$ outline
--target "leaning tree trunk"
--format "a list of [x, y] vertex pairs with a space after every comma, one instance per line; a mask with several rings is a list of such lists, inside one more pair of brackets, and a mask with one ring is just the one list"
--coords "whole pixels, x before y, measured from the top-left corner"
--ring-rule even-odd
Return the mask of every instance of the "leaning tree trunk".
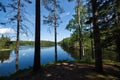
[[55, 41], [55, 62], [57, 62], [57, 31], [56, 20], [57, 20], [56, 17], [56, 0], [54, 0], [54, 29]]
[[36, 0], [36, 17], [35, 30], [35, 49], [34, 60], [33, 69], [34, 71], [38, 71], [40, 68], [41, 63], [40, 58], [40, 18], [41, 20], [40, 13], [40, 0]]
[[97, 72], [103, 72], [103, 68], [102, 59], [102, 52], [100, 40], [100, 31], [98, 25], [98, 15], [97, 4], [96, 0], [92, 0], [92, 4], [93, 14], [93, 34], [94, 40], [95, 54], [95, 68]]

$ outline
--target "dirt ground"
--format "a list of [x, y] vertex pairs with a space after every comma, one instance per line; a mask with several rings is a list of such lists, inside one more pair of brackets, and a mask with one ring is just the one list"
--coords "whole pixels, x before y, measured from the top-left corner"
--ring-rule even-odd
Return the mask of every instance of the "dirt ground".
[[[58, 63], [51, 65], [50, 65], [46, 67], [40, 72], [38, 70], [38, 72], [34, 74], [35, 73], [30, 73], [20, 74], [15, 77], [11, 79], [9, 78], [11, 80], [120, 80], [120, 66], [116, 65], [108, 64], [104, 64], [104, 73], [96, 73], [94, 68], [94, 64], [80, 63], [76, 63], [64, 62], [62, 63]], [[8, 80], [7, 78], [6, 80]]]

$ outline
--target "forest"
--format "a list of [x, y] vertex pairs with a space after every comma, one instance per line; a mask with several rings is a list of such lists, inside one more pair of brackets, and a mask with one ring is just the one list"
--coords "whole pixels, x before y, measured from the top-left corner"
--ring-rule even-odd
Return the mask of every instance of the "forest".
[[[15, 48], [16, 41], [11, 41], [9, 37], [6, 36], [5, 38], [3, 34], [0, 39], [0, 51], [10, 50]], [[50, 41], [44, 41], [46, 40], [43, 41], [42, 39], [41, 43], [41, 47], [45, 47], [54, 46], [54, 42]], [[24, 45], [33, 46], [35, 45], [34, 42], [35, 41], [20, 41], [19, 44], [21, 46], [26, 46]]]
[[[28, 19], [26, 19], [24, 14], [26, 5], [24, 4], [29, 4], [27, 5], [33, 4], [33, 0], [8, 0], [6, 5], [2, 0], [0, 2], [0, 13], [2, 13], [6, 14], [7, 10], [12, 10], [16, 12], [16, 13], [12, 15], [8, 14], [6, 15], [10, 15], [10, 17], [7, 22], [2, 22], [4, 21], [0, 20], [0, 25], [4, 25], [8, 24], [15, 25], [16, 30], [15, 35], [15, 41], [12, 41], [9, 37], [2, 35], [1, 34], [0, 43], [0, 51], [5, 50], [5, 51], [10, 49], [11, 51], [14, 47], [14, 50], [16, 58], [15, 57], [16, 62], [15, 63], [16, 69], [15, 73], [12, 74], [8, 76], [1, 76], [1, 73], [0, 76], [0, 80], [41, 80], [81, 80], [97, 80], [95, 79], [104, 80], [119, 80], [120, 78], [120, 0], [66, 0], [69, 4], [74, 2], [75, 3], [74, 10], [74, 14], [72, 14], [72, 18], [70, 19], [65, 27], [65, 29], [71, 33], [69, 37], [67, 37], [60, 41], [58, 41], [58, 29], [62, 23], [61, 19], [62, 20], [60, 15], [65, 12], [65, 8], [64, 7], [60, 5], [65, 1], [57, 0], [35, 0], [35, 30], [34, 28], [35, 34], [34, 33], [35, 39], [36, 40], [32, 41], [24, 41], [20, 40], [20, 34], [25, 32], [26, 36], [28, 31], [29, 31], [29, 27], [23, 22]], [[22, 69], [24, 70], [19, 69], [19, 65], [20, 61], [19, 58], [20, 53], [23, 49], [23, 48], [27, 50], [28, 47], [23, 47], [26, 45], [30, 45], [34, 46], [33, 57], [33, 64], [27, 69]], [[42, 23], [49, 26], [53, 28], [54, 37], [54, 41], [41, 40], [41, 31], [43, 26], [41, 26]], [[50, 53], [50, 48], [54, 53], [54, 57], [53, 61], [45, 65], [42, 62], [43, 57], [41, 56], [49, 57], [41, 52], [44, 52], [42, 51], [49, 53]], [[70, 57], [70, 60], [61, 59], [66, 55], [62, 55], [62, 51], [58, 49], [61, 49], [66, 52], [63, 53], [70, 53], [67, 55], [75, 56], [74, 59]], [[10, 55], [9, 53], [4, 61], [2, 57], [6, 55], [1, 55], [3, 53], [0, 53], [0, 60], [2, 58], [2, 61], [0, 61], [0, 66]], [[47, 15], [41, 16], [42, 11], [41, 7], [43, 7], [48, 13]], [[50, 47], [46, 49], [48, 50], [49, 51], [44, 51], [45, 49], [45, 48], [42, 47]], [[45, 60], [49, 61], [49, 58], [45, 58]], [[32, 59], [30, 56], [29, 60]], [[29, 49], [31, 50], [31, 46]], [[70, 6], [72, 5], [67, 5]], [[61, 56], [63, 57], [58, 57]]]

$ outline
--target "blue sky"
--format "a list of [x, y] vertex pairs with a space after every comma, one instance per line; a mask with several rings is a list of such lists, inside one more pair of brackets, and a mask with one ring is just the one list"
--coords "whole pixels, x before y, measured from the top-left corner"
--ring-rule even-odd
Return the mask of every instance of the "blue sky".
[[[57, 37], [58, 41], [61, 41], [62, 39], [70, 36], [70, 31], [66, 30], [65, 29], [65, 28], [69, 21], [72, 17], [73, 13], [74, 15], [74, 10], [75, 2], [67, 2], [67, 0], [62, 0], [64, 1], [59, 4], [64, 8], [65, 12], [60, 15], [62, 22], [58, 28], [57, 26]], [[35, 4], [34, 0], [32, 0], [32, 4], [27, 4], [26, 7], [26, 11], [27, 13], [25, 15], [29, 20], [31, 23], [25, 22], [27, 21], [23, 22], [29, 27], [27, 28], [31, 31], [28, 32], [28, 37], [26, 34], [22, 33], [20, 35], [20, 39], [23, 40], [34, 40], [35, 26], [34, 22], [35, 20]], [[51, 26], [50, 26], [43, 24], [43, 23], [41, 20], [41, 39], [44, 40], [54, 41], [54, 28]], [[3, 34], [11, 37], [13, 41], [14, 39], [15, 41], [15, 35], [16, 31], [15, 30], [16, 26], [13, 26], [9, 24], [5, 25], [0, 25], [0, 35]], [[5, 21], [7, 21], [8, 17], [7, 19], [8, 15], [6, 14], [11, 14], [7, 12], [7, 13], [0, 12], [0, 22]], [[48, 12], [42, 5], [41, 8], [41, 19], [42, 21], [43, 19], [43, 15], [47, 15], [48, 13]], [[0, 0], [1, 3], [2, 1], [5, 5], [7, 2], [6, 0]]]

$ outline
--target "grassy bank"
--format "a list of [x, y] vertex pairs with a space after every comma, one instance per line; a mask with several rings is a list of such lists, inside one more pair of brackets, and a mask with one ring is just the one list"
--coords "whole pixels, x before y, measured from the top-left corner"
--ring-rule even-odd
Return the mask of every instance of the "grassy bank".
[[10, 51], [12, 49], [0, 49], [0, 51]]

